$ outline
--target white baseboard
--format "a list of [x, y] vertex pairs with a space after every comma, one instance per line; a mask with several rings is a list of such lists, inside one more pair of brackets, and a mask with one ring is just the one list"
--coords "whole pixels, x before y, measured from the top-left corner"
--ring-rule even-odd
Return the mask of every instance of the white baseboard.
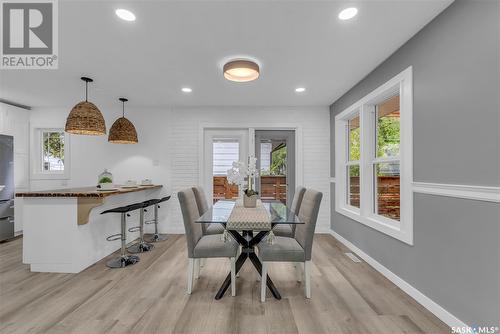
[[452, 327], [468, 327], [465, 323], [456, 317], [441, 306], [425, 295], [381, 264], [343, 237], [334, 231], [330, 229], [330, 235], [331, 235], [360, 257], [367, 263], [379, 272], [402, 290], [409, 295], [424, 307], [449, 326]]

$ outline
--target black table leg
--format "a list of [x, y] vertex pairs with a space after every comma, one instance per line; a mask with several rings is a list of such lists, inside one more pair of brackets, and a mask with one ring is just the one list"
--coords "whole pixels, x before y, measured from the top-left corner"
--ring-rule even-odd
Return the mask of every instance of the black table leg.
[[[244, 231], [243, 236], [236, 231], [232, 230], [227, 230], [242, 247], [242, 252], [236, 262], [236, 272], [237, 274], [248, 257], [260, 275], [262, 272], [262, 264], [258, 258], [254, 251], [254, 246], [260, 242], [270, 231], [262, 231], [254, 235], [252, 231]], [[231, 273], [229, 273], [223, 283], [216, 295], [215, 298], [217, 300], [221, 299], [231, 283]], [[274, 284], [269, 276], [267, 276], [266, 284], [275, 298], [280, 300], [281, 296]], [[247, 235], [252, 239], [247, 240]]]
[[[267, 276], [266, 285], [270, 290], [274, 297], [279, 300], [281, 299], [281, 296], [278, 291], [274, 284], [268, 274]], [[255, 253], [249, 253], [249, 258], [260, 275], [262, 274], [262, 264], [258, 258]]]
[[[227, 290], [231, 283], [231, 273], [229, 273], [226, 278], [221, 287], [217, 293], [215, 299], [218, 300], [222, 298], [226, 290]], [[248, 253], [241, 253], [236, 262], [236, 272], [237, 274], [248, 257]]]

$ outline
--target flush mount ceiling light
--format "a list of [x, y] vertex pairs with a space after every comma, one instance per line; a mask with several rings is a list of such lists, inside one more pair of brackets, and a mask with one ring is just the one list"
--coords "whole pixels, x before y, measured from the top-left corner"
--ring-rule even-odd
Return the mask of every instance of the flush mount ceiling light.
[[358, 12], [358, 9], [354, 7], [351, 7], [344, 9], [338, 14], [338, 18], [341, 20], [348, 20], [356, 16]]
[[136, 144], [138, 141], [137, 133], [135, 128], [133, 124], [128, 119], [124, 117], [124, 104], [129, 100], [125, 98], [118, 98], [122, 103], [122, 117], [117, 119], [113, 124], [111, 128], [109, 133], [108, 142], [112, 143], [121, 144]]
[[295, 89], [295, 92], [300, 93], [302, 93], [306, 91], [306, 88], [302, 87], [299, 87]]
[[182, 92], [187, 93], [191, 93], [192, 91], [193, 90], [189, 87], [184, 87], [180, 90], [182, 90]]
[[228, 80], [236, 82], [247, 82], [255, 80], [259, 77], [260, 73], [259, 65], [255, 62], [251, 60], [243, 59], [228, 61], [223, 67], [223, 71], [224, 77]]
[[65, 131], [72, 134], [87, 135], [106, 135], [106, 130], [105, 121], [99, 109], [92, 103], [88, 101], [88, 83], [94, 81], [90, 78], [86, 77], [80, 77], [85, 83], [85, 101], [83, 101], [74, 106], [67, 118], [65, 127]]
[[135, 21], [136, 19], [135, 14], [128, 10], [124, 9], [117, 9], [115, 12], [118, 17], [126, 21]]

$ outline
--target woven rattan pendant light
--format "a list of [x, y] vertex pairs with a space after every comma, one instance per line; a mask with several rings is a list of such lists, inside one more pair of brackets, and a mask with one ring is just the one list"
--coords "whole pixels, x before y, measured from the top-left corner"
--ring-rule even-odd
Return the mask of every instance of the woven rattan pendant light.
[[138, 142], [137, 132], [133, 124], [128, 119], [124, 117], [124, 104], [129, 100], [125, 98], [118, 98], [122, 103], [122, 117], [117, 119], [113, 124], [110, 129], [108, 140], [110, 143], [127, 144], [134, 144]]
[[74, 106], [67, 118], [65, 129], [65, 131], [72, 134], [89, 135], [106, 135], [106, 130], [105, 121], [99, 109], [92, 103], [88, 101], [88, 83], [94, 81], [90, 78], [86, 77], [80, 77], [85, 83], [85, 101], [83, 101]]

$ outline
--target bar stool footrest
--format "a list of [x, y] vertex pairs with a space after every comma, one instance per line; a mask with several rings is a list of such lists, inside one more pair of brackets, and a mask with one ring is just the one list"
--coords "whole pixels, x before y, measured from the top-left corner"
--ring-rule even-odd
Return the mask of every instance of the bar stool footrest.
[[132, 227], [128, 229], [128, 232], [136, 232], [140, 231], [140, 226], [134, 226], [136, 227]]
[[120, 233], [116, 234], [114, 234], [107, 237], [106, 238], [107, 241], [113, 241], [120, 240], [122, 238], [122, 234]]

